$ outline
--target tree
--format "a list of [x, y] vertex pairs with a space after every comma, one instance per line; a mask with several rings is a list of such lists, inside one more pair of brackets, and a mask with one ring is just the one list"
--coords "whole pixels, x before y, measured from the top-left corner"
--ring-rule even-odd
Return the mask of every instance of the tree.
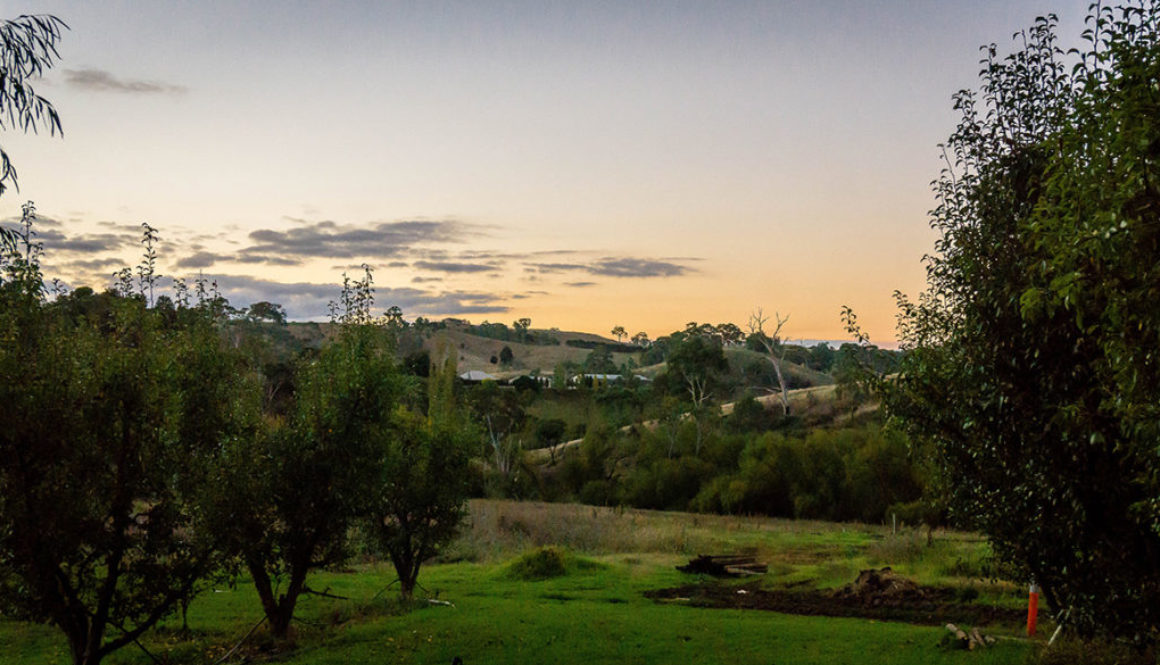
[[568, 382], [569, 374], [568, 369], [564, 363], [558, 363], [554, 366], [552, 381], [552, 388], [556, 390], [566, 390], [568, 387]]
[[[58, 113], [49, 101], [35, 92], [30, 81], [43, 75], [59, 57], [57, 46], [67, 25], [58, 18], [48, 15], [22, 15], [16, 19], [0, 21], [0, 130], [18, 127], [24, 132], [47, 128], [51, 136], [63, 132]], [[6, 183], [17, 184], [17, 173], [6, 152], [0, 147], [0, 195], [6, 190]], [[10, 243], [15, 239], [3, 231], [3, 239]]]
[[513, 322], [513, 327], [517, 335], [517, 339], [522, 343], [526, 343], [528, 340], [528, 335], [531, 323], [531, 318], [521, 318]]
[[[428, 389], [428, 407], [427, 412], [429, 421], [438, 425], [457, 422], [458, 412], [455, 387], [458, 381], [457, 354], [447, 341], [441, 339], [437, 346], [434, 358], [430, 360], [431, 364], [429, 372]], [[436, 362], [436, 358], [442, 358], [442, 362]]]
[[1160, 289], [1160, 190], [1160, 112], [1154, 91], [1160, 47], [1160, 6], [1143, 0], [1113, 9], [1094, 4], [1082, 47], [1070, 61], [1055, 45], [1055, 17], [1038, 19], [1014, 53], [1001, 59], [994, 44], [985, 51], [980, 91], [962, 91], [954, 97], [963, 119], [944, 147], [948, 165], [934, 185], [937, 201], [931, 223], [940, 236], [927, 263], [927, 291], [914, 301], [899, 294], [901, 335], [906, 350], [898, 380], [879, 382], [887, 409], [905, 424], [914, 438], [934, 451], [950, 493], [950, 506], [959, 523], [987, 534], [997, 558], [1025, 579], [1035, 580], [1054, 609], [1070, 608], [1069, 625], [1083, 635], [1108, 634], [1148, 644], [1160, 634], [1160, 453], [1160, 354], [1155, 353], [1160, 321], [1155, 295]]
[[722, 377], [728, 368], [728, 363], [718, 338], [700, 334], [687, 335], [679, 332], [670, 336], [671, 349], [667, 360], [668, 372], [680, 381], [688, 392], [692, 403], [692, 412], [696, 430], [696, 446], [695, 453], [699, 454], [703, 438], [703, 424], [707, 414], [706, 401], [721, 385]]
[[147, 308], [144, 293], [95, 295], [85, 288], [46, 303], [38, 265], [39, 250], [27, 233], [22, 237], [28, 253], [2, 256], [6, 275], [0, 290], [0, 459], [0, 609], [5, 615], [52, 623], [66, 635], [73, 663], [91, 665], [136, 640], [193, 593], [194, 585], [217, 564], [214, 533], [202, 527], [204, 499], [220, 466], [219, 452], [226, 441], [247, 436], [257, 407], [241, 357], [227, 349], [211, 307], [177, 308], [171, 317], [161, 310]]
[[744, 340], [745, 336], [743, 332], [736, 324], [726, 322], [716, 326], [716, 330], [721, 337], [723, 343], [727, 346], [734, 346], [739, 344]]
[[370, 526], [375, 541], [389, 555], [398, 577], [402, 599], [409, 600], [412, 596], [422, 564], [437, 554], [442, 547], [453, 538], [465, 513], [464, 507], [470, 488], [471, 439], [469, 433], [456, 421], [426, 422], [418, 415], [401, 408], [392, 413], [389, 435], [382, 440], [382, 459]]
[[523, 426], [526, 416], [515, 392], [501, 390], [494, 381], [485, 381], [470, 388], [467, 395], [467, 402], [473, 416], [483, 425], [488, 447], [491, 451], [495, 468], [502, 476], [507, 477], [515, 471], [518, 453], [522, 448], [518, 433]]
[[635, 344], [640, 347], [647, 347], [650, 342], [648, 334], [645, 332], [639, 332], [632, 336], [631, 341]]
[[623, 338], [627, 336], [626, 329], [620, 325], [614, 326], [611, 331], [611, 334], [616, 337], [618, 342], [621, 342]]
[[501, 364], [507, 366], [513, 362], [514, 358], [514, 354], [512, 350], [509, 346], [505, 345], [501, 350], [498, 357]]
[[721, 375], [728, 369], [728, 363], [718, 340], [704, 335], [686, 335], [682, 333], [675, 333], [669, 337], [670, 351], [667, 359], [668, 371], [675, 375], [688, 392], [694, 407], [701, 407], [720, 383]]
[[382, 318], [383, 324], [397, 331], [407, 327], [401, 308], [397, 306], [392, 306], [386, 309]]
[[835, 351], [825, 342], [816, 345], [810, 349], [808, 362], [809, 368], [822, 372], [829, 372], [835, 363]]
[[616, 372], [617, 368], [613, 359], [612, 352], [604, 345], [600, 345], [595, 348], [586, 356], [583, 367], [585, 373], [594, 374], [611, 374]]
[[781, 393], [780, 398], [783, 415], [789, 415], [789, 408], [788, 387], [782, 371], [782, 364], [786, 352], [786, 348], [781, 339], [780, 334], [783, 327], [789, 320], [789, 316], [783, 317], [775, 313], [775, 327], [767, 334], [764, 328], [769, 319], [759, 307], [750, 317], [749, 324], [750, 334], [746, 343], [751, 341], [764, 353], [774, 372]]
[[554, 465], [557, 461], [557, 453], [561, 444], [565, 442], [565, 437], [567, 430], [567, 424], [563, 420], [555, 418], [540, 421], [537, 425], [535, 434], [537, 442], [540, 446], [549, 449], [550, 463]]
[[315, 360], [304, 359], [297, 368], [295, 400], [287, 417], [273, 420], [258, 436], [235, 441], [227, 450], [228, 462], [215, 509], [215, 529], [224, 536], [252, 579], [273, 635], [286, 638], [299, 596], [310, 591], [306, 583], [310, 571], [344, 561], [348, 555], [347, 537], [350, 526], [369, 514], [381, 475], [381, 451], [391, 415], [411, 384], [398, 369], [388, 321], [372, 318], [373, 292], [369, 268], [361, 281], [345, 278], [340, 303], [331, 304], [339, 335], [321, 350]]
[[271, 322], [280, 325], [286, 325], [287, 321], [287, 316], [284, 308], [279, 304], [266, 301], [260, 301], [252, 304], [246, 311], [246, 317], [250, 320], [256, 322]]

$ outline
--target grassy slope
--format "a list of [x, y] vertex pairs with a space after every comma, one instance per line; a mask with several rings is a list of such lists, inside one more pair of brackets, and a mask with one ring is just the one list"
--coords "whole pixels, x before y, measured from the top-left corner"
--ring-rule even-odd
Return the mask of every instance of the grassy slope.
[[[590, 508], [585, 506], [473, 501], [470, 526], [447, 554], [465, 560], [427, 567], [420, 580], [424, 587], [456, 607], [426, 606], [400, 614], [394, 602], [370, 599], [395, 578], [389, 567], [370, 563], [351, 572], [318, 574], [310, 586], [350, 597], [348, 601], [306, 596], [301, 603], [297, 651], [279, 656], [279, 663], [448, 663], [458, 654], [469, 665], [496, 663], [860, 663], [1012, 663], [1024, 660], [1028, 646], [1012, 640], [984, 653], [946, 653], [935, 648], [943, 629], [860, 619], [801, 617], [773, 613], [712, 610], [652, 603], [641, 592], [688, 582], [673, 566], [702, 551], [751, 550], [772, 566], [763, 583], [771, 587], [808, 579], [821, 586], [835, 586], [851, 579], [858, 569], [886, 563], [927, 583], [979, 584], [990, 602], [1018, 603], [1012, 588], [967, 581], [953, 574], [963, 561], [986, 553], [978, 539], [960, 534], [939, 534], [934, 549], [912, 534], [892, 537], [882, 527]], [[196, 639], [178, 642], [170, 631], [150, 636], [147, 647], [177, 663], [209, 663], [221, 656], [261, 616], [252, 590], [242, 582], [236, 589], [204, 594], [192, 605], [189, 619]], [[515, 581], [507, 573], [507, 562], [525, 548], [546, 543], [562, 544], [600, 564], [572, 571], [568, 576], [540, 582]], [[61, 639], [49, 628], [0, 620], [0, 664], [31, 662], [65, 663], [67, 659]], [[121, 651], [110, 663], [149, 663], [149, 659], [136, 650]], [[253, 657], [264, 640], [258, 635], [249, 643]]]
[[[442, 344], [458, 350], [458, 371], [481, 370], [502, 378], [516, 377], [537, 368], [545, 375], [551, 375], [556, 365], [563, 362], [583, 363], [592, 350], [567, 346], [564, 342], [570, 339], [581, 339], [591, 341], [615, 342], [591, 334], [566, 332], [555, 333], [561, 341], [561, 345], [534, 345], [491, 339], [469, 334], [460, 330], [449, 329], [439, 331], [424, 342], [424, 348], [435, 353]], [[492, 356], [498, 357], [504, 345], [513, 350], [514, 361], [508, 369], [489, 363]], [[613, 362], [620, 366], [635, 354], [613, 353]]]
[[[539, 368], [541, 374], [551, 375], [557, 365], [564, 362], [583, 363], [592, 350], [566, 346], [568, 339], [614, 344], [614, 340], [594, 334], [571, 331], [557, 331], [552, 333], [561, 341], [560, 345], [536, 345], [492, 339], [470, 334], [460, 328], [453, 326], [434, 333], [423, 341], [423, 347], [433, 353], [443, 348], [457, 349], [458, 371], [481, 370], [501, 378], [513, 378]], [[307, 346], [315, 346], [332, 333], [330, 323], [290, 323], [287, 329], [291, 336]], [[788, 380], [792, 376], [811, 385], [826, 385], [834, 383], [831, 376], [788, 361], [783, 363], [783, 371]], [[726, 348], [726, 356], [735, 368], [755, 362], [766, 363], [764, 355], [740, 347]], [[511, 347], [515, 359], [511, 366], [505, 368], [490, 362], [492, 356], [498, 357], [504, 346]], [[665, 363], [639, 368], [634, 371], [652, 379], [665, 370]], [[631, 359], [639, 361], [639, 354], [612, 353], [613, 362], [619, 366]]]

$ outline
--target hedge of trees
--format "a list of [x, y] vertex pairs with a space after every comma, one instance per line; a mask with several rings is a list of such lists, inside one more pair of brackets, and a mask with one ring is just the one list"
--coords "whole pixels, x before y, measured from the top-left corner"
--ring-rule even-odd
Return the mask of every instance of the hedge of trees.
[[889, 521], [892, 513], [910, 521], [926, 517], [921, 507], [927, 485], [925, 471], [912, 459], [906, 437], [873, 423], [834, 429], [803, 431], [730, 432], [724, 428], [701, 434], [699, 449], [695, 422], [669, 422], [660, 424], [655, 431], [620, 434], [607, 427], [590, 429], [576, 453], [567, 455], [542, 484], [549, 498], [574, 500], [601, 505], [624, 505], [642, 508], [879, 523]]

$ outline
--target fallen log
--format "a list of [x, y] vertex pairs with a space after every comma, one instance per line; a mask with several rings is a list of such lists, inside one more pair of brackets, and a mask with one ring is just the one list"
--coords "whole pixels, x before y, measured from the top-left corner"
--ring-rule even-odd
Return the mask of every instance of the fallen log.
[[971, 628], [969, 632], [965, 631], [952, 623], [947, 623], [946, 628], [953, 636], [954, 648], [960, 649], [973, 650], [977, 648], [986, 648], [993, 645], [997, 642], [996, 638], [989, 636], [983, 634], [977, 627]]
[[954, 647], [960, 649], [970, 649], [970, 638], [967, 633], [952, 623], [948, 623], [946, 626], [946, 630], [948, 631], [954, 636], [955, 640]]

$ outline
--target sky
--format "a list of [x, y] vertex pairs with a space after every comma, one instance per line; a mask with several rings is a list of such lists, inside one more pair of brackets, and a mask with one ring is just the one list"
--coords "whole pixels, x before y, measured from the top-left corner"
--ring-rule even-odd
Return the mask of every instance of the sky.
[[843, 339], [840, 307], [851, 305], [874, 342], [889, 343], [895, 336], [894, 290], [916, 295], [924, 286], [923, 256], [934, 249], [926, 213], [935, 205], [930, 186], [942, 166], [939, 146], [958, 122], [950, 100], [956, 90], [977, 86], [981, 44], [1011, 48], [1013, 34], [1049, 11], [1059, 15], [1062, 42], [1076, 42], [1089, 0], [717, 2], [125, 2], [0, 2], [0, 17], [50, 12], [68, 23], [56, 65], [35, 87], [61, 114], [64, 137], [0, 131], [0, 143], [19, 171], [19, 190], [0, 197], [0, 218], [16, 218], [24, 201], [36, 201], [47, 274], [74, 286], [106, 287], [114, 270], [139, 263], [142, 222], [159, 229], [161, 274], [214, 279], [236, 307], [264, 299], [282, 304], [293, 319], [323, 319], [343, 277], [373, 268], [378, 307], [400, 306], [406, 316], [506, 322], [529, 317], [534, 327], [606, 333], [616, 324], [657, 337], [695, 322], [745, 324], [755, 309], [791, 317], [782, 332], [790, 338]]

